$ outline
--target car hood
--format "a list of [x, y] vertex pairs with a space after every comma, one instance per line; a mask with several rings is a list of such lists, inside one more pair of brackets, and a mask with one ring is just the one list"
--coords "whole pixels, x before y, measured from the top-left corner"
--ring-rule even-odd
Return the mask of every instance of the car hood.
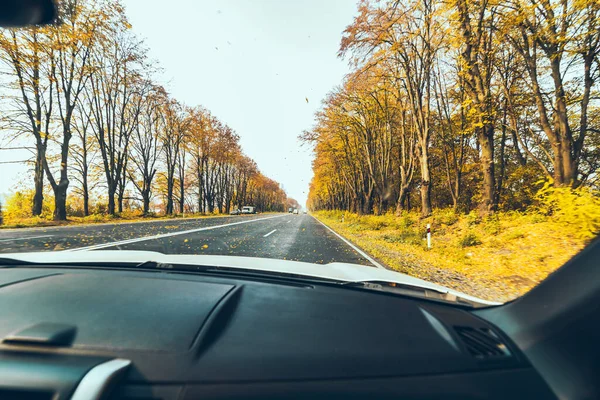
[[487, 301], [452, 289], [404, 274], [390, 270], [356, 264], [335, 262], [326, 264], [317, 264], [295, 261], [265, 258], [232, 256], [208, 255], [166, 254], [151, 251], [113, 250], [95, 250], [74, 252], [64, 251], [2, 254], [0, 258], [22, 261], [26, 263], [55, 264], [66, 263], [133, 263], [154, 262], [166, 264], [182, 264], [215, 267], [231, 268], [287, 274], [349, 282], [387, 282], [418, 287], [450, 294], [485, 305], [498, 305], [502, 303]]

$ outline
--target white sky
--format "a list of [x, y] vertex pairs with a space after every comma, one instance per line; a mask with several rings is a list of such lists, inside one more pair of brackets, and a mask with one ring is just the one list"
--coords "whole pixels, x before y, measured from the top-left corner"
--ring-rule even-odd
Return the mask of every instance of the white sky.
[[[150, 58], [158, 60], [163, 70], [161, 81], [175, 98], [190, 106], [203, 105], [240, 135], [242, 147], [248, 156], [254, 159], [263, 173], [281, 183], [289, 196], [296, 198], [301, 204], [305, 203], [312, 174], [310, 150], [297, 140], [297, 136], [312, 126], [314, 114], [327, 93], [341, 82], [348, 69], [346, 61], [336, 58], [342, 32], [356, 14], [356, 0], [172, 0], [168, 1], [124, 0], [126, 11], [135, 33], [144, 39], [150, 51]], [[9, 164], [0, 164], [0, 193], [8, 194], [23, 175], [25, 167]], [[0, 160], [19, 158], [18, 153], [1, 151]]]

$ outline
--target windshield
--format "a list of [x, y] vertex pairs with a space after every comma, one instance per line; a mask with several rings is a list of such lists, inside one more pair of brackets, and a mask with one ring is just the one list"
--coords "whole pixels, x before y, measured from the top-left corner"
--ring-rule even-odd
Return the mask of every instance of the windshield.
[[[60, 24], [0, 31], [0, 253], [77, 251], [81, 260], [99, 250], [114, 250], [125, 257], [127, 250], [203, 256], [230, 256], [224, 264], [240, 267], [240, 257], [275, 259], [291, 271], [314, 271], [314, 265], [283, 262], [292, 260], [319, 265], [319, 274], [362, 264], [360, 280], [391, 280], [409, 285], [425, 281], [485, 300], [504, 302], [523, 295], [586, 246], [600, 232], [600, 9], [596, 0], [533, 2], [523, 0], [475, 1], [284, 1], [254, 0], [149, 2], [141, 0], [102, 1], [66, 0], [58, 2]], [[383, 276], [377, 270], [397, 272]]]

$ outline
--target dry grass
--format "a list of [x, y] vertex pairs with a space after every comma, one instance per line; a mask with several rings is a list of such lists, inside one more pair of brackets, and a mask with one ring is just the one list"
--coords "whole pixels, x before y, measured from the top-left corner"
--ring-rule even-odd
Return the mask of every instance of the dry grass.
[[[488, 300], [505, 301], [516, 298], [529, 290], [582, 249], [590, 240], [589, 236], [582, 238], [576, 227], [565, 223], [561, 220], [537, 213], [498, 213], [493, 216], [483, 218], [474, 213], [467, 215], [457, 215], [451, 210], [436, 210], [431, 218], [420, 219], [417, 213], [407, 213], [399, 218], [393, 215], [373, 216], [364, 216], [336, 211], [324, 211], [313, 213], [316, 217], [390, 267], [401, 272], [465, 292]], [[432, 249], [426, 249], [426, 223], [432, 226]]]
[[115, 216], [102, 214], [95, 214], [85, 217], [80, 217], [70, 216], [67, 221], [55, 221], [50, 218], [37, 217], [17, 218], [8, 218], [4, 220], [4, 224], [0, 225], [0, 229], [19, 228], [42, 227], [62, 226], [71, 225], [99, 224], [106, 223], [127, 223], [151, 221], [158, 220], [198, 218], [206, 218], [222, 216], [226, 214], [185, 214], [185, 216], [178, 214], [170, 216], [144, 216], [140, 213], [123, 213], [125, 214]]

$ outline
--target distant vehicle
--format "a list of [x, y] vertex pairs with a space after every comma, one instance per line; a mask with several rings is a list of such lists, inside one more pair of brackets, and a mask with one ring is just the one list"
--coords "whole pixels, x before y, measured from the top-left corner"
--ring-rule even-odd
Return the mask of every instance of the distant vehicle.
[[289, 213], [292, 213], [294, 209], [295, 208], [290, 207], [288, 210]]
[[255, 207], [251, 206], [244, 206], [243, 208], [242, 206], [241, 214], [255, 214], [256, 212]]
[[304, 209], [303, 214], [307, 214], [307, 211], [305, 210]]
[[299, 214], [299, 213], [298, 209], [294, 209], [293, 212], [293, 214]]
[[239, 209], [235, 209], [231, 210], [229, 214], [232, 215], [237, 215], [241, 214], [241, 210]]

